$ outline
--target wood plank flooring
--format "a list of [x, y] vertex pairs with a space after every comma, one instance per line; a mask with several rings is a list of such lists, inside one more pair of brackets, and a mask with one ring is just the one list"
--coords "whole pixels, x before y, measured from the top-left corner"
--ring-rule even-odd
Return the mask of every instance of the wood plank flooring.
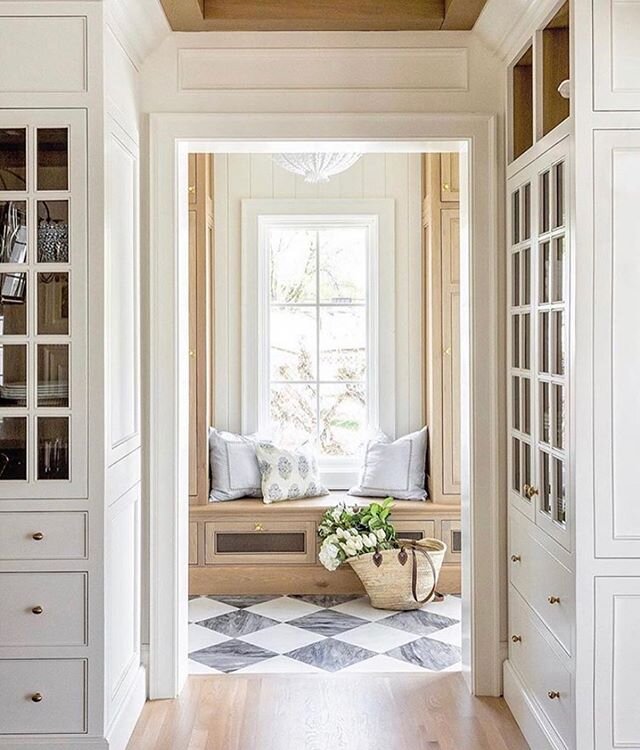
[[127, 750], [331, 750], [524, 750], [528, 747], [503, 699], [470, 697], [460, 672], [423, 675], [406, 674], [398, 675], [249, 675], [191, 676], [179, 700], [147, 702]]

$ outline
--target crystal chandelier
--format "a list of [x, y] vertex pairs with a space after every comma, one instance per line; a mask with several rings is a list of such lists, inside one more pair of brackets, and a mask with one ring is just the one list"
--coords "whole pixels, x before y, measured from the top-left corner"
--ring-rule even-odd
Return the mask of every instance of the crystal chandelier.
[[274, 162], [288, 171], [303, 176], [306, 183], [327, 183], [330, 177], [345, 171], [358, 161], [361, 157], [361, 153], [282, 153], [273, 155]]

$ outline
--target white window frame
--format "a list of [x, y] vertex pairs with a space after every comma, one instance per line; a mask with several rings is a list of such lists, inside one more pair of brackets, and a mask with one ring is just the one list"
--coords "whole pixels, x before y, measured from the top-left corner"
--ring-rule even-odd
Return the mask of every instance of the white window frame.
[[[380, 429], [395, 438], [395, 264], [394, 201], [390, 199], [323, 199], [297, 200], [250, 199], [242, 201], [242, 368], [242, 394], [241, 425], [244, 434], [265, 432], [269, 424], [268, 400], [269, 381], [269, 318], [268, 257], [267, 234], [273, 226], [366, 226], [368, 231], [367, 316], [367, 414], [369, 429]], [[322, 479], [331, 489], [345, 489], [357, 482], [360, 460], [358, 456], [350, 457], [322, 457], [319, 461]]]

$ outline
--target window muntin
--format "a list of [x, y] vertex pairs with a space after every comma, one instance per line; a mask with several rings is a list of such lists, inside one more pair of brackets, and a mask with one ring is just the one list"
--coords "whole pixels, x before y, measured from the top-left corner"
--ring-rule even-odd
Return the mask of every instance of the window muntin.
[[294, 447], [312, 440], [324, 465], [337, 462], [347, 464], [356, 457], [369, 426], [376, 424], [377, 403], [375, 361], [377, 311], [375, 307], [376, 270], [375, 245], [377, 218], [368, 216], [310, 217], [274, 217], [262, 223], [261, 248], [264, 261], [261, 277], [263, 308], [263, 356], [260, 374], [260, 428], [270, 433], [277, 442], [286, 447]]

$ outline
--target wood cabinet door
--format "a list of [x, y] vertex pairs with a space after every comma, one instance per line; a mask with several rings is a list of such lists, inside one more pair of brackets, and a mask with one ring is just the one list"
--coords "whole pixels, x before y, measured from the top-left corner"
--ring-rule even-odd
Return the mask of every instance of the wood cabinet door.
[[459, 167], [459, 153], [446, 153], [440, 155], [441, 171], [441, 195], [440, 200], [444, 203], [455, 202], [459, 202], [460, 198]]

